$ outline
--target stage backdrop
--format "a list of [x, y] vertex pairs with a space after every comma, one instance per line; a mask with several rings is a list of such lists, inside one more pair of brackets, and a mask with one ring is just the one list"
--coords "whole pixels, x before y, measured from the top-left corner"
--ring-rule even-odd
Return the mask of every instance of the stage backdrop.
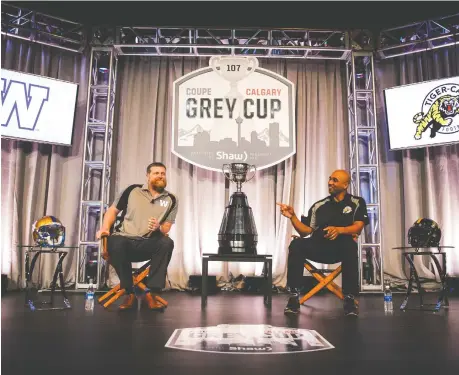
[[[224, 178], [221, 173], [202, 170], [179, 159], [170, 152], [172, 82], [192, 70], [209, 65], [207, 59], [187, 58], [170, 59], [123, 57], [120, 62], [116, 125], [118, 138], [114, 146], [114, 167], [112, 195], [132, 183], [142, 183], [145, 178], [145, 166], [154, 160], [163, 161], [168, 167], [169, 189], [180, 197], [180, 211], [171, 235], [176, 245], [168, 273], [174, 287], [185, 287], [190, 274], [201, 274], [201, 253], [217, 251], [217, 235], [224, 209]], [[295, 84], [297, 103], [297, 154], [279, 165], [258, 172], [256, 178], [243, 186], [253, 209], [260, 240], [258, 252], [274, 254], [274, 283], [285, 286], [287, 248], [292, 228], [275, 207], [275, 201], [291, 202], [299, 214], [305, 212], [311, 204], [327, 194], [327, 180], [331, 170], [348, 166], [347, 131], [343, 68], [342, 62], [326, 61], [261, 60], [261, 66], [284, 76]], [[2, 67], [77, 82], [80, 86], [73, 148], [2, 139], [2, 246], [1, 266], [15, 286], [22, 272], [23, 256], [15, 247], [20, 243], [31, 243], [31, 223], [45, 213], [58, 216], [67, 228], [69, 245], [77, 242], [78, 215], [84, 119], [86, 108], [87, 61], [85, 56], [2, 37]], [[459, 145], [441, 146], [429, 149], [389, 152], [381, 90], [396, 85], [458, 75], [457, 47], [377, 62], [378, 120], [381, 130], [380, 154], [381, 158], [382, 216], [385, 271], [396, 276], [403, 276], [401, 256], [389, 248], [406, 243], [406, 231], [418, 216], [429, 216], [438, 221], [444, 232], [444, 243], [459, 245], [455, 214], [459, 208], [459, 199], [456, 187], [459, 177]], [[43, 284], [49, 285], [56, 260], [44, 257], [40, 266]], [[235, 275], [261, 273], [261, 266], [230, 263], [230, 270]], [[448, 270], [451, 275], [459, 275], [458, 250], [449, 253]], [[66, 281], [74, 281], [75, 258], [71, 255], [65, 263]], [[211, 263], [210, 272], [220, 275], [227, 272], [220, 263]], [[432, 275], [426, 265], [424, 275]]]

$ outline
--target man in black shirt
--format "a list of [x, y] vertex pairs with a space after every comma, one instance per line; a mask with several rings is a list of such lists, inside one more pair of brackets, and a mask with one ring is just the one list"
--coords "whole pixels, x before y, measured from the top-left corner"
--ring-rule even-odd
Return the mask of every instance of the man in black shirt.
[[[359, 292], [358, 279], [358, 248], [355, 240], [365, 225], [369, 223], [365, 199], [346, 193], [351, 179], [349, 175], [345, 170], [338, 170], [333, 172], [329, 179], [328, 185], [330, 196], [318, 201], [309, 209], [307, 217], [302, 216], [300, 221], [291, 206], [279, 203], [282, 215], [290, 219], [295, 229], [301, 237], [292, 241], [289, 247], [287, 282], [293, 293], [284, 311], [286, 313], [298, 313], [300, 308], [298, 290], [301, 285], [304, 263], [304, 259], [327, 264], [342, 263], [342, 274], [343, 292], [345, 296], [344, 307], [345, 315], [358, 315], [358, 305], [354, 302]], [[308, 238], [302, 238], [309, 235], [312, 235]]]

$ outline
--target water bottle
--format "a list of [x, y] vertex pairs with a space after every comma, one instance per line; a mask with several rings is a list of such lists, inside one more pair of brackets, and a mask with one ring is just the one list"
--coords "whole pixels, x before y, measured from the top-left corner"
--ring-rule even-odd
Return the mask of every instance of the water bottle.
[[94, 296], [95, 292], [93, 282], [91, 278], [89, 281], [89, 286], [86, 292], [85, 299], [85, 310], [90, 312], [94, 311]]
[[384, 311], [387, 312], [392, 312], [393, 310], [392, 292], [389, 284], [386, 284], [384, 292]]

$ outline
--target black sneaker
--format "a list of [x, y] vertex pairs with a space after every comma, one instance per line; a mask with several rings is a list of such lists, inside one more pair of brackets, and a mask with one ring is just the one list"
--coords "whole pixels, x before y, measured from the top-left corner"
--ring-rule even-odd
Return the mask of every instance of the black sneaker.
[[356, 304], [355, 299], [353, 295], [346, 295], [344, 301], [344, 311], [346, 316], [351, 316], [349, 315], [358, 316], [359, 314], [358, 305]]
[[289, 299], [287, 304], [284, 310], [284, 314], [298, 314], [300, 309], [299, 297], [297, 296], [291, 296]]

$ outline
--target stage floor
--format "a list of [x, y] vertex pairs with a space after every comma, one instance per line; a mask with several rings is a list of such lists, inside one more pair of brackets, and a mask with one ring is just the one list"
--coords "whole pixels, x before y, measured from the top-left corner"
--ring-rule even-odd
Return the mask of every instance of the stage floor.
[[[450, 308], [439, 313], [416, 311], [400, 312], [396, 307], [392, 316], [383, 312], [383, 296], [368, 295], [360, 297], [360, 314], [359, 318], [343, 316], [342, 303], [330, 293], [314, 297], [303, 306], [298, 316], [288, 317], [282, 313], [287, 297], [283, 294], [273, 296], [272, 310], [264, 308], [262, 296], [227, 292], [209, 296], [207, 308], [202, 312], [200, 295], [191, 295], [184, 292], [170, 292], [162, 294], [170, 304], [165, 313], [151, 312], [144, 307], [139, 311], [124, 312], [106, 311], [97, 304], [93, 316], [84, 312], [84, 294], [69, 294], [73, 309], [62, 311], [31, 311], [24, 305], [24, 293], [9, 293], [1, 300], [1, 321], [2, 373], [13, 375], [37, 373], [42, 374], [165, 374], [172, 375], [192, 374], [235, 375], [250, 374], [367, 374], [436, 374], [447, 369], [453, 375], [459, 370], [459, 297], [450, 297]], [[329, 350], [280, 354], [228, 354], [179, 350], [165, 347], [174, 330], [184, 328], [216, 326], [222, 324], [259, 324], [315, 330], [335, 348]], [[400, 306], [402, 295], [394, 295], [394, 307]], [[418, 295], [413, 295], [410, 302], [414, 306], [418, 301]], [[42, 299], [47, 294], [39, 294]]]

